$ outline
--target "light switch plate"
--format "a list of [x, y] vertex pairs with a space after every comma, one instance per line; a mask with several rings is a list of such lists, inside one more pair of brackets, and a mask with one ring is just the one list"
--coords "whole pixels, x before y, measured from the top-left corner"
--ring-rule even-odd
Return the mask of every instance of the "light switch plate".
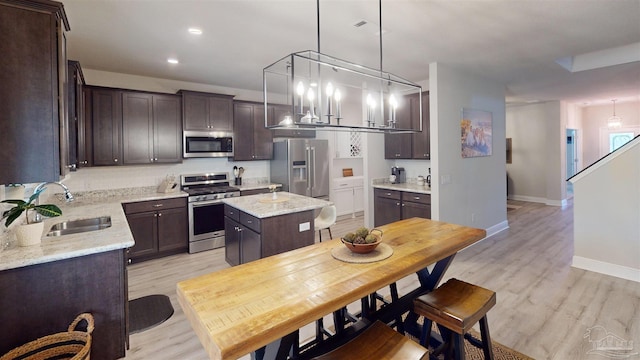
[[310, 230], [310, 222], [306, 222], [304, 223], [300, 223], [299, 226], [299, 232], [307, 231]]

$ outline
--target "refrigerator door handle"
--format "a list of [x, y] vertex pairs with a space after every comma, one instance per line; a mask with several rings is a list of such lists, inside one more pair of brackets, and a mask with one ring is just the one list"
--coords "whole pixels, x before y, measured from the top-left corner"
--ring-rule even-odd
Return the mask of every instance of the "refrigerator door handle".
[[[312, 159], [313, 161], [311, 166], [310, 167], [312, 173], [310, 177], [312, 181], [311, 187], [312, 191], [315, 187], [316, 183], [316, 151], [315, 147], [311, 147]], [[313, 193], [310, 195], [313, 196]]]
[[311, 190], [311, 180], [310, 182], [311, 175], [311, 171], [312, 167], [310, 166], [311, 158], [311, 152], [310, 147], [306, 147], [306, 159], [307, 185], [307, 195], [309, 195]]

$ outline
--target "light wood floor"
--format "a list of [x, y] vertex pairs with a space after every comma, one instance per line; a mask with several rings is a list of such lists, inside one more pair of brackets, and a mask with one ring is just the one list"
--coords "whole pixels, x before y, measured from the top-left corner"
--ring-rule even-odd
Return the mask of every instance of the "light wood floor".
[[[537, 359], [604, 359], [600, 356], [586, 353], [592, 347], [585, 335], [589, 328], [598, 326], [623, 339], [633, 341], [635, 354], [640, 352], [640, 284], [570, 267], [573, 250], [573, 222], [572, 205], [562, 208], [533, 203], [512, 201], [508, 203], [522, 207], [507, 212], [510, 228], [460, 252], [445, 275], [444, 279], [454, 277], [497, 291], [497, 305], [488, 313], [491, 335], [494, 340]], [[125, 359], [184, 359], [205, 360], [207, 356], [181, 310], [175, 294], [175, 284], [179, 281], [227, 267], [223, 248], [197, 254], [183, 254], [129, 266], [129, 299], [152, 294], [167, 294], [171, 299], [176, 312], [168, 321], [152, 329], [131, 336], [131, 347]], [[334, 238], [362, 225], [362, 217], [341, 219], [332, 229]], [[414, 275], [399, 282], [399, 290], [407, 289], [417, 280]], [[312, 330], [308, 329], [306, 333], [310, 337]]]

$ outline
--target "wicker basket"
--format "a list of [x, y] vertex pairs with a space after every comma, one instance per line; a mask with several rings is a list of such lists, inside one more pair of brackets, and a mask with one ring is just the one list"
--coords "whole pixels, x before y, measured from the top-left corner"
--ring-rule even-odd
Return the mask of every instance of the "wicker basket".
[[[0, 360], [13, 360], [17, 359], [24, 360], [42, 360], [53, 359], [90, 360], [91, 338], [91, 334], [94, 329], [94, 320], [92, 315], [88, 313], [84, 313], [77, 316], [76, 318], [70, 325], [67, 332], [58, 333], [46, 336], [30, 342], [12, 350], [1, 357]], [[86, 331], [76, 331], [76, 326], [83, 320], [87, 321], [87, 326]]]

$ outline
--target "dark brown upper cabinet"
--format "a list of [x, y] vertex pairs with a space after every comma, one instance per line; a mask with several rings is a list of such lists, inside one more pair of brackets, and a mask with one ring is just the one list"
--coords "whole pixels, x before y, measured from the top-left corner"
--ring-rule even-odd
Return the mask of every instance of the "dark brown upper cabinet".
[[[429, 92], [422, 92], [422, 132], [402, 134], [385, 134], [385, 159], [430, 159], [430, 133], [429, 128], [430, 124], [429, 113]], [[419, 128], [417, 123], [420, 118], [420, 104], [417, 93], [404, 97], [403, 106], [399, 107], [397, 111], [396, 116], [398, 123], [398, 127], [411, 128], [415, 129]]]
[[64, 32], [70, 30], [66, 15], [61, 3], [52, 1], [0, 0], [0, 48], [2, 71], [0, 78], [0, 140], [2, 147], [0, 154], [0, 184], [17, 183], [31, 183], [45, 181], [59, 181], [61, 172], [60, 134], [65, 132], [66, 105], [65, 88], [67, 67]]
[[135, 92], [123, 92], [122, 97], [123, 125], [123, 161], [125, 165], [158, 163], [176, 163], [181, 161], [181, 97], [177, 95], [166, 95]]
[[272, 159], [273, 153], [273, 139], [271, 131], [264, 126], [264, 105], [259, 103], [236, 101], [234, 104], [234, 161], [251, 160], [268, 160]]
[[101, 88], [92, 88], [90, 92], [91, 96], [91, 126], [92, 160], [93, 166], [122, 165], [122, 91], [117, 89]]
[[81, 67], [78, 61], [68, 60], [68, 81], [67, 85], [68, 91], [67, 95], [68, 101], [68, 148], [67, 152], [68, 156], [68, 164], [72, 170], [87, 164], [81, 163], [80, 158], [85, 162], [86, 154], [84, 134], [84, 97], [83, 93], [84, 79]]
[[[429, 101], [429, 92], [422, 92], [422, 132], [419, 132], [412, 134], [412, 159], [419, 159], [430, 160], [430, 124]], [[418, 128], [417, 124], [412, 128]], [[415, 116], [416, 122], [419, 117]]]
[[181, 90], [183, 109], [183, 118], [184, 130], [191, 131], [216, 131], [233, 132], [233, 96]]
[[[412, 134], [408, 133], [402, 134], [385, 134], [385, 159], [410, 159], [412, 156]], [[412, 127], [413, 123], [412, 118], [415, 116], [416, 110], [415, 111], [417, 95], [404, 97], [403, 101], [396, 111], [396, 115], [397, 127], [407, 129]]]

